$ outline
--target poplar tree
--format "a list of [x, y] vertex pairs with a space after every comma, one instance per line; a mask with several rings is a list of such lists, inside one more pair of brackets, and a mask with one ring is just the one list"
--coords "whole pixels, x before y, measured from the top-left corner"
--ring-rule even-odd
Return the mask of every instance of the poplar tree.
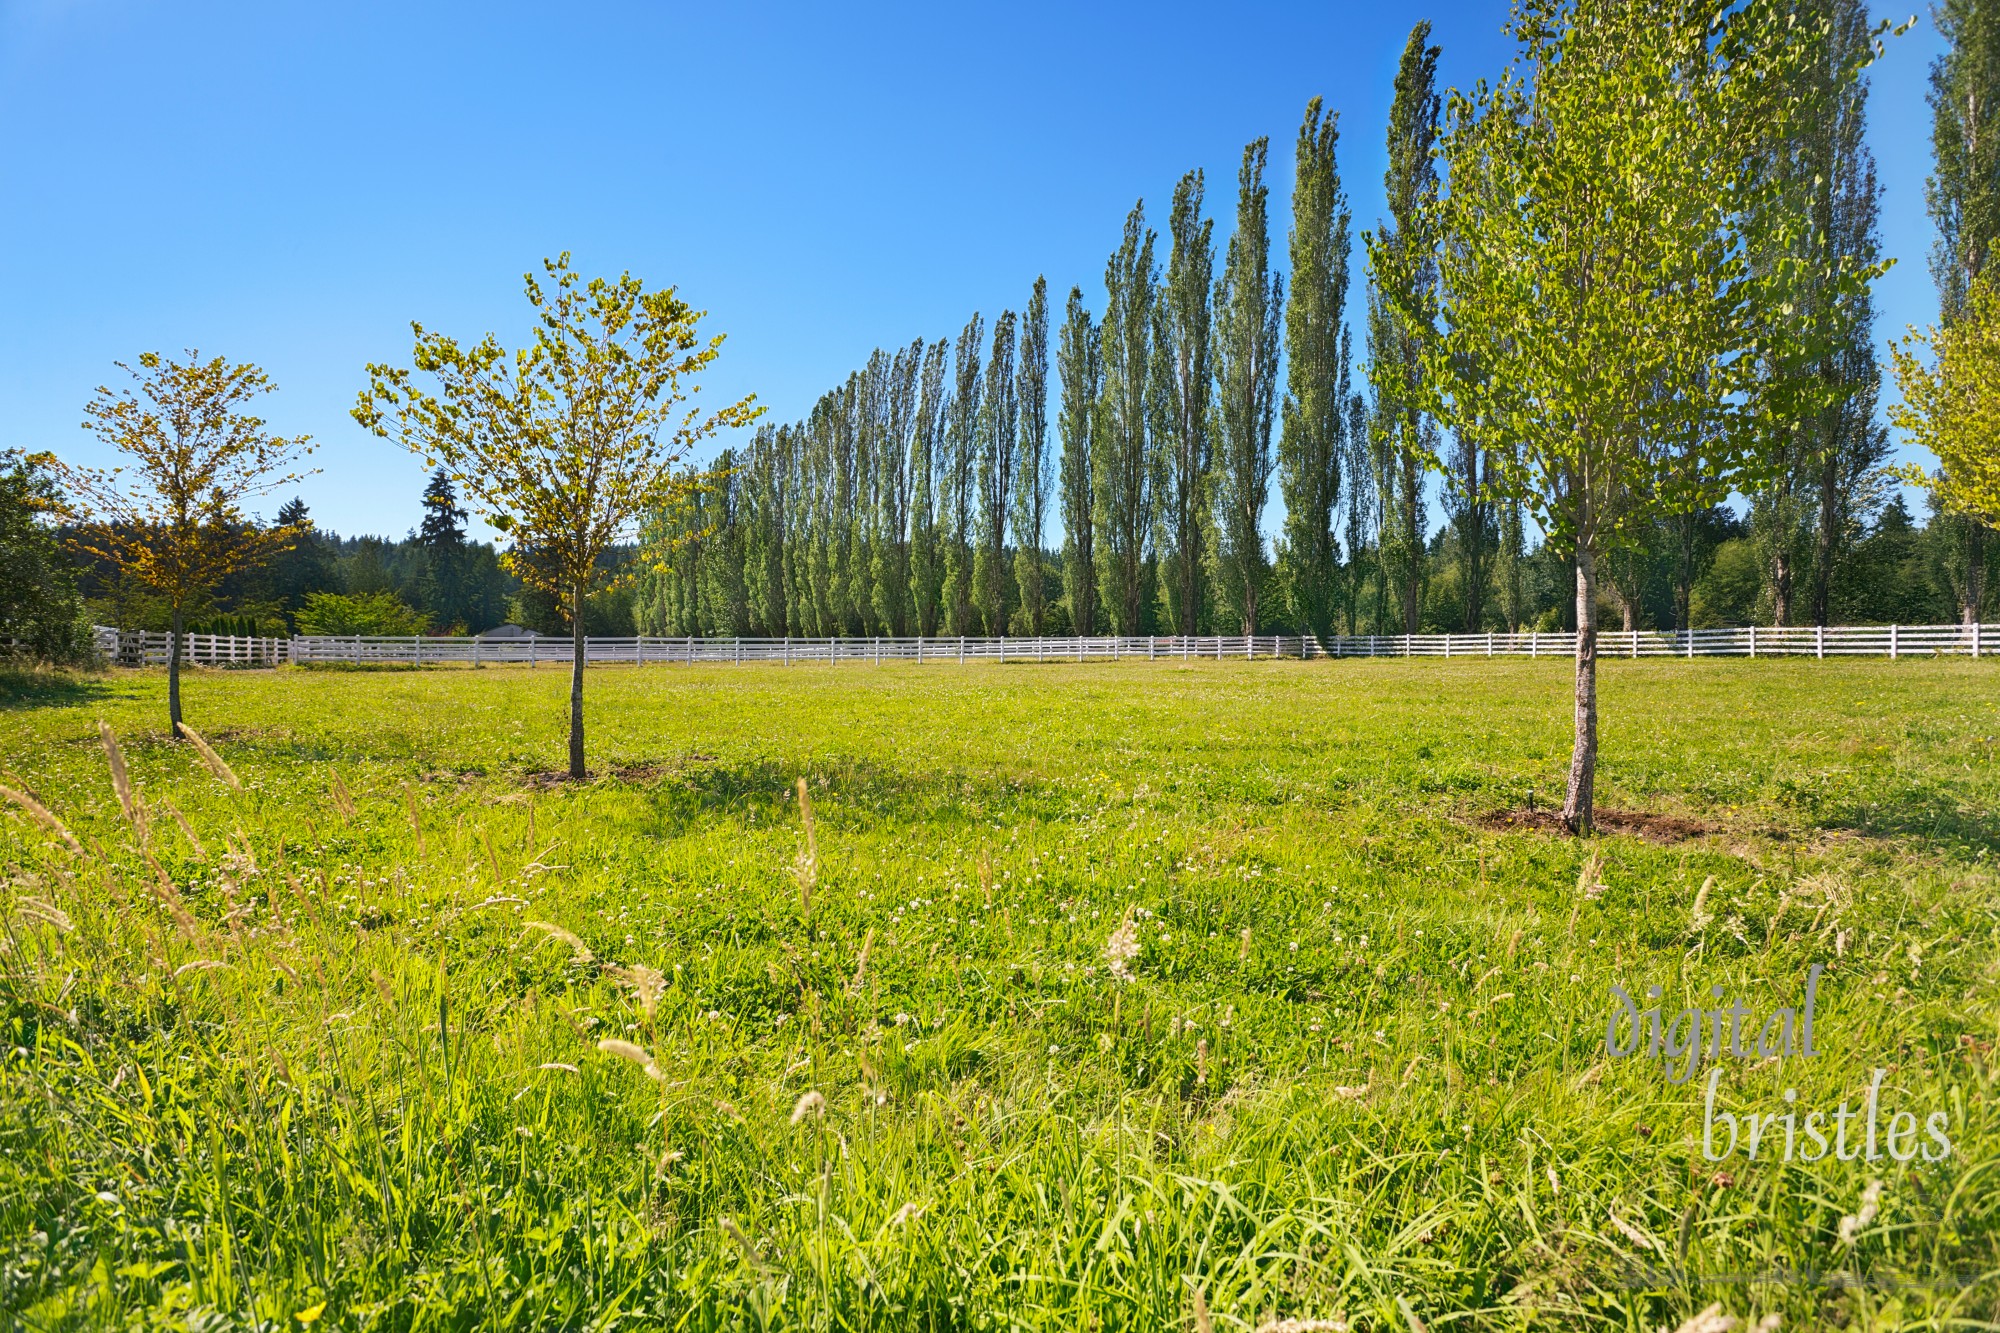
[[1366, 238], [1369, 252], [1369, 378], [1373, 389], [1383, 524], [1378, 538], [1384, 581], [1393, 575], [1401, 597], [1405, 634], [1417, 633], [1425, 535], [1424, 479], [1435, 454], [1434, 428], [1422, 409], [1422, 330], [1410, 327], [1394, 308], [1384, 290], [1382, 268], [1391, 267], [1419, 303], [1436, 285], [1435, 261], [1415, 237], [1418, 214], [1436, 198], [1437, 174], [1431, 153], [1437, 140], [1440, 100], [1435, 87], [1440, 48], [1429, 44], [1431, 24], [1422, 20], [1411, 30], [1396, 75], [1387, 139], [1389, 165], [1383, 177], [1390, 218]]
[[1204, 550], [1210, 499], [1212, 370], [1210, 362], [1213, 219], [1202, 218], [1204, 187], [1202, 171], [1189, 171], [1176, 186], [1170, 216], [1171, 253], [1156, 305], [1153, 354], [1160, 367], [1162, 381], [1154, 443], [1158, 456], [1160, 536], [1156, 544], [1164, 599], [1172, 632], [1183, 636], [1197, 633], [1205, 572]]
[[1019, 420], [1018, 457], [1015, 467], [1012, 522], [1015, 546], [1015, 577], [1023, 626], [1037, 638], [1043, 633], [1046, 611], [1046, 592], [1043, 567], [1043, 546], [1051, 479], [1047, 434], [1048, 351], [1047, 285], [1045, 277], [1037, 276], [1022, 322], [1017, 383]]
[[925, 638], [937, 634], [944, 569], [941, 492], [947, 399], [948, 339], [940, 338], [930, 344], [922, 358], [910, 452], [913, 481], [911, 517], [911, 590], [917, 633]]
[[1278, 450], [1281, 487], [1286, 513], [1278, 575], [1294, 618], [1302, 629], [1323, 638], [1333, 633], [1338, 585], [1335, 522], [1341, 496], [1342, 469], [1351, 386], [1351, 338], [1345, 322], [1351, 243], [1351, 215], [1338, 173], [1338, 115], [1323, 114], [1321, 98], [1310, 100], [1298, 135], [1289, 252], [1293, 288], [1285, 315], [1287, 382]]
[[1215, 358], [1218, 408], [1217, 489], [1218, 566], [1224, 591], [1239, 611], [1244, 634], [1256, 634], [1268, 567], [1260, 527], [1272, 470], [1271, 437], [1277, 385], [1279, 330], [1284, 305], [1282, 277], [1269, 271], [1268, 190], [1263, 180], [1269, 140], [1260, 137], [1246, 147], [1240, 172], [1236, 231], [1228, 243], [1222, 276], [1215, 285]]
[[[1949, 49], [1933, 63], [1930, 79], [1935, 167], [1926, 189], [1927, 204], [1938, 231], [1930, 266], [1939, 292], [1941, 324], [1947, 328], [1965, 311], [1973, 285], [1987, 269], [2000, 229], [2000, 84], [2000, 9], [1988, 0], [1941, 0], [1935, 11], [1936, 24]], [[1988, 527], [1977, 519], [1962, 518], [1963, 507], [1949, 504], [1941, 512], [1963, 530], [1964, 577], [1957, 580], [1963, 621], [1977, 622], [1983, 603]], [[1947, 476], [1939, 492], [1949, 496], [1953, 484]]]
[[947, 415], [945, 504], [946, 518], [945, 585], [947, 632], [959, 636], [970, 632], [972, 617], [972, 577], [978, 443], [982, 390], [979, 346], [984, 334], [984, 318], [976, 312], [958, 337], [955, 355], [955, 386]]
[[877, 457], [880, 492], [882, 544], [877, 553], [876, 614], [887, 633], [900, 637], [908, 633], [912, 619], [911, 569], [912, 487], [919, 372], [925, 349], [921, 338], [896, 353], [889, 369], [889, 381], [881, 397], [883, 435]]
[[1012, 505], [1013, 472], [1017, 459], [1017, 386], [1015, 380], [1016, 314], [1008, 309], [995, 321], [990, 354], [986, 367], [984, 395], [979, 436], [978, 481], [979, 495], [978, 534], [979, 546], [975, 558], [975, 595], [987, 635], [1003, 635], [1007, 627], [1007, 591], [1012, 579], [1006, 552], [1007, 525]]
[[1150, 336], [1158, 270], [1154, 257], [1156, 234], [1145, 226], [1142, 200], [1128, 214], [1120, 244], [1108, 260], [1105, 278], [1107, 301], [1099, 335], [1101, 379], [1092, 431], [1093, 520], [1099, 592], [1117, 635], [1134, 635], [1141, 629], [1149, 539], [1153, 524], [1153, 471], [1147, 436], [1151, 379]]
[[1095, 557], [1094, 431], [1101, 388], [1100, 332], [1083, 302], [1080, 288], [1071, 288], [1058, 344], [1060, 467], [1060, 509], [1064, 526], [1063, 563], [1064, 594], [1073, 631], [1082, 637], [1095, 633], [1098, 580]]

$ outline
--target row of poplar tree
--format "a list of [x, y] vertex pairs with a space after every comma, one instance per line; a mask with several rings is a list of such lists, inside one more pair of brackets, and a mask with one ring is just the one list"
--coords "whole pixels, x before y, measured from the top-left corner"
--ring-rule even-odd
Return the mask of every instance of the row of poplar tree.
[[[747, 449], [727, 452], [685, 505], [656, 518], [647, 536], [656, 557], [636, 592], [635, 617], [643, 633], [777, 636], [1103, 633], [1418, 630], [1427, 580], [1449, 573], [1466, 629], [1513, 620], [1533, 523], [1495, 481], [1515, 444], [1464, 430], [1446, 436], [1423, 407], [1424, 348], [1383, 291], [1385, 271], [1406, 284], [1437, 281], [1420, 220], [1440, 188], [1435, 157], [1442, 112], [1429, 24], [1418, 23], [1402, 54], [1388, 129], [1387, 218], [1368, 235], [1365, 358], [1345, 321], [1355, 236], [1337, 159], [1338, 121], [1314, 98], [1297, 133], [1286, 277], [1273, 266], [1264, 138], [1248, 145], [1238, 174], [1233, 231], [1219, 255], [1199, 169], [1175, 186], [1163, 242], [1135, 205], [1106, 266], [1100, 314], [1072, 287], [1051, 344], [1047, 281], [1037, 278], [1021, 313], [972, 317], [957, 336], [875, 353], [800, 422], [762, 428]], [[1841, 572], [1889, 496], [1872, 306], [1865, 286], [1828, 299], [1834, 342], [1815, 369], [1826, 406], [1773, 426], [1766, 468], [1744, 496], [1774, 622], [1828, 621]], [[1806, 0], [1826, 47], [1800, 74], [1829, 113], [1767, 149], [1804, 224], [1786, 233], [1825, 270], [1864, 271], [1879, 265], [1878, 184], [1864, 137], [1867, 83], [1846, 73], [1871, 58], [1878, 37], [1861, 0]], [[1939, 164], [1929, 200], [1942, 229], [1936, 268], [1947, 307], [2000, 228], [1987, 164], [1977, 95], [2000, 80], [1982, 8], [1949, 0], [1939, 17], [1953, 48], [1936, 72]], [[1650, 517], [1605, 563], [1606, 604], [1633, 625], [1639, 586], [1670, 581], [1675, 621], [1688, 624], [1690, 593], [1728, 515], [1712, 507]], [[1984, 553], [1978, 524], [1961, 522], [1963, 613], [1978, 614]], [[1284, 514], [1271, 543], [1262, 526], [1274, 481]], [[1429, 531], [1434, 493], [1450, 539]], [[1051, 518], [1061, 522], [1060, 550], [1044, 549]]]

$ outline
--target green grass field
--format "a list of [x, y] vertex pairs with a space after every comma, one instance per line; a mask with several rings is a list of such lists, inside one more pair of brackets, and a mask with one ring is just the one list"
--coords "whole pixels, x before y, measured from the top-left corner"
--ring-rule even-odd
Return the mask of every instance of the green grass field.
[[[566, 671], [199, 673], [187, 713], [242, 782], [237, 792], [166, 735], [161, 677], [15, 677], [0, 685], [0, 783], [30, 791], [80, 838], [80, 855], [17, 807], [0, 816], [6, 950], [0, 957], [0, 1324], [27, 1329], [846, 1329], [1669, 1328], [1707, 1306], [1796, 1329], [2000, 1327], [2000, 1123], [1994, 1101], [2000, 967], [2000, 674], [1979, 662], [1610, 662], [1604, 667], [1602, 805], [1681, 818], [1656, 840], [1492, 827], [1494, 812], [1559, 803], [1569, 744], [1565, 661], [594, 669], [587, 680], [592, 783], [561, 784]], [[1606, 1054], [1612, 990], [1662, 986], [1667, 1020], [1721, 988], [1759, 1017], [1801, 1005], [1816, 962], [1815, 1055], [1717, 1057], [1676, 1085], [1662, 1061]], [[1806, 1114], [1865, 1105], [1878, 1068], [1879, 1154], [1807, 1157]], [[1704, 1153], [1709, 1072], [1746, 1140], [1717, 1160]], [[97, 721], [123, 744], [145, 829], [120, 812]], [[817, 831], [811, 863], [793, 782], [804, 775]]]

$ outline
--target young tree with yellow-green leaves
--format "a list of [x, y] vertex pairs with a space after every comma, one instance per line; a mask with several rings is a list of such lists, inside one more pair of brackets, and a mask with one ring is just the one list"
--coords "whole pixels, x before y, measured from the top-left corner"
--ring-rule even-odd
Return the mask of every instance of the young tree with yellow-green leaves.
[[122, 390], [99, 386], [82, 423], [126, 460], [110, 470], [55, 463], [71, 517], [78, 522], [76, 544], [158, 592], [169, 606], [171, 631], [168, 665], [170, 735], [182, 728], [180, 672], [186, 616], [224, 579], [290, 546], [298, 530], [282, 525], [262, 527], [244, 509], [245, 502], [301, 480], [292, 465], [313, 449], [308, 436], [282, 437], [267, 433], [264, 420], [245, 410], [247, 404], [276, 387], [258, 366], [188, 353], [185, 362], [146, 352], [135, 367], [118, 363], [134, 383]]
[[650, 292], [631, 274], [585, 282], [570, 269], [568, 253], [544, 264], [549, 286], [527, 274], [524, 287], [537, 321], [532, 343], [510, 354], [491, 333], [469, 347], [415, 323], [414, 370], [435, 378], [436, 392], [417, 387], [412, 370], [374, 363], [352, 416], [365, 427], [446, 469], [479, 514], [513, 541], [504, 558], [519, 578], [566, 600], [572, 625], [574, 653], [570, 700], [569, 777], [585, 778], [583, 713], [584, 601], [608, 581], [600, 558], [646, 515], [671, 508], [696, 483], [682, 467], [696, 444], [719, 429], [745, 425], [762, 413], [751, 396], [710, 413], [687, 403], [702, 386], [695, 380], [717, 360], [724, 336], [701, 337], [697, 325], [705, 315], [678, 297], [674, 287]]
[[[1826, 35], [1768, 0], [1521, 0], [1512, 24], [1521, 55], [1498, 83], [1452, 99], [1439, 152], [1448, 188], [1419, 212], [1423, 240], [1402, 254], [1371, 240], [1371, 256], [1406, 329], [1421, 340], [1423, 403], [1445, 426], [1513, 444], [1492, 454], [1496, 492], [1525, 500], [1557, 549], [1572, 553], [1577, 577], [1574, 744], [1562, 819], [1577, 834], [1591, 829], [1597, 752], [1596, 634], [1599, 561], [1656, 516], [1714, 503], [1758, 474], [1776, 422], [1811, 406], [1814, 378], [1801, 371], [1824, 332], [1801, 315], [1793, 284], [1864, 284], [1880, 269], [1844, 265], [1825, 273], [1809, 253], [1780, 244], [1799, 222], [1767, 179], [1765, 145], [1793, 132], [1817, 111], [1798, 74]], [[1781, 251], [1802, 256], [1784, 267], [1760, 266], [1754, 256]]]
[[[1962, 515], [1988, 528], [2000, 528], [2000, 292], [1988, 272], [1972, 279], [1960, 302], [1954, 320], [1913, 336], [1891, 351], [1902, 401], [1889, 409], [1893, 423], [1938, 457], [1940, 468], [1931, 474], [1912, 464], [1896, 469], [1903, 479], [1930, 488], [1944, 512]], [[1927, 366], [1915, 353], [1918, 346], [1929, 346], [1934, 360]]]

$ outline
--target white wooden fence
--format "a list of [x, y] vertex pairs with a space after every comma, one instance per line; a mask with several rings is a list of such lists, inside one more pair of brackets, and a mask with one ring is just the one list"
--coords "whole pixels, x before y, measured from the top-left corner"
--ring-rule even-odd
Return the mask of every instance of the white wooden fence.
[[[1177, 661], [1385, 657], [1572, 657], [1575, 635], [1561, 632], [1448, 635], [1303, 637], [1258, 636], [1027, 638], [810, 638], [592, 637], [586, 641], [586, 664], [683, 665], [726, 663], [1036, 662], [1145, 659]], [[1686, 631], [1599, 632], [1598, 651], [1602, 658], [1681, 657], [1992, 656], [2000, 646], [2000, 625], [1966, 625], [1745, 628]], [[285, 639], [187, 634], [182, 661], [196, 666], [273, 666], [287, 663], [523, 665], [570, 664], [573, 650], [567, 637], [482, 639], [415, 636], [302, 636]], [[97, 650], [106, 661], [125, 666], [159, 666], [167, 662], [171, 635], [97, 628]]]

